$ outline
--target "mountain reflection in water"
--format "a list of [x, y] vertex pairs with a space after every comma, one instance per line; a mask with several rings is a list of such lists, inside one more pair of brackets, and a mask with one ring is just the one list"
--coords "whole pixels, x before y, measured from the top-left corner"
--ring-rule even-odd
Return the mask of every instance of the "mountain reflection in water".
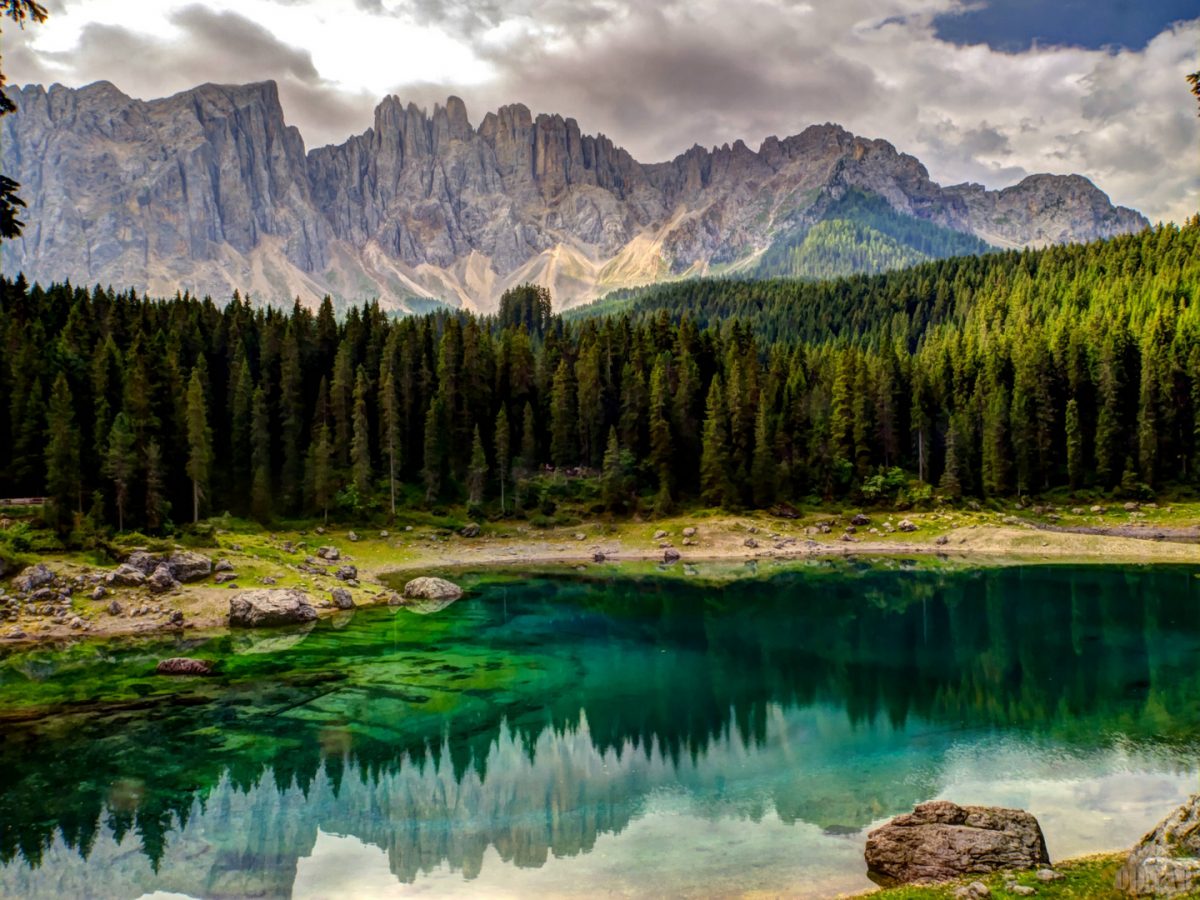
[[[1038, 567], [938, 573], [846, 565], [808, 569], [716, 587], [674, 580], [529, 578], [480, 581], [471, 597], [429, 617], [391, 610], [361, 610], [338, 630], [328, 623], [250, 653], [245, 636], [221, 636], [190, 646], [142, 641], [12, 653], [0, 660], [0, 714], [8, 715], [0, 750], [0, 896], [133, 896], [156, 890], [199, 896], [292, 896], [320, 877], [327, 847], [376, 847], [393, 883], [490, 893], [595, 889], [597, 877], [623, 894], [853, 888], [861, 883], [863, 829], [932, 796], [1027, 806], [1042, 816], [1053, 854], [1125, 844], [1195, 784], [1200, 734], [1200, 592], [1193, 568]], [[210, 682], [164, 682], [147, 675], [156, 659], [179, 651], [222, 660], [221, 674]]]

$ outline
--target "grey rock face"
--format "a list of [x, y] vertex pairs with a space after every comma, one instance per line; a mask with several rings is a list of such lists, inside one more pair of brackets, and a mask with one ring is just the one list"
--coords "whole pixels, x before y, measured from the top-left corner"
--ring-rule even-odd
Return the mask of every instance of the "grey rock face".
[[213, 570], [212, 561], [207, 557], [198, 553], [189, 551], [173, 552], [165, 559], [164, 564], [169, 567], [174, 578], [181, 582], [189, 582], [201, 580], [209, 576]]
[[105, 580], [108, 585], [130, 587], [137, 587], [145, 584], [146, 576], [141, 570], [125, 562], [115, 570], [106, 575]]
[[406, 583], [404, 589], [404, 597], [409, 599], [428, 600], [456, 600], [462, 597], [463, 593], [462, 588], [447, 580], [434, 577], [419, 577]]
[[1117, 875], [1116, 885], [1119, 890], [1135, 895], [1167, 897], [1190, 896], [1200, 890], [1200, 794], [1196, 794], [1167, 817], [1139, 842]]
[[1020, 810], [974, 806], [962, 807], [947, 801], [936, 801], [917, 806], [912, 813], [900, 816], [868, 834], [865, 854], [869, 876], [880, 884], [915, 883], [934, 883], [972, 874], [983, 874], [1006, 869], [1030, 869], [1050, 862], [1042, 832], [1035, 816]]
[[159, 567], [165, 568], [172, 578], [180, 582], [188, 582], [200, 580], [209, 576], [213, 570], [212, 561], [204, 555], [191, 551], [176, 551], [169, 554], [155, 554], [140, 550], [131, 553], [124, 564], [150, 577]]
[[147, 579], [146, 584], [151, 593], [163, 593], [177, 588], [181, 585], [174, 577], [170, 568], [165, 563], [159, 565]]
[[13, 580], [13, 588], [20, 592], [31, 592], [54, 582], [57, 576], [44, 564], [39, 563], [27, 569]]
[[230, 600], [229, 625], [236, 627], [261, 627], [309, 622], [317, 619], [317, 611], [311, 606], [305, 593], [297, 589], [256, 589], [243, 591]]
[[337, 609], [342, 610], [354, 609], [356, 605], [349, 591], [344, 588], [333, 588], [330, 592], [332, 602]]
[[641, 164], [602, 135], [584, 135], [575, 119], [533, 114], [520, 103], [503, 107], [472, 127], [463, 102], [453, 96], [430, 112], [388, 96], [377, 106], [372, 127], [340, 144], [306, 151], [298, 131], [285, 123], [274, 82], [234, 86], [205, 85], [151, 102], [132, 99], [105, 81], [81, 89], [30, 86], [10, 91], [19, 111], [0, 122], [3, 171], [22, 184], [29, 225], [23, 237], [6, 245], [3, 273], [23, 271], [29, 280], [114, 284], [171, 296], [178, 288], [222, 298], [237, 288], [262, 300], [315, 302], [326, 293], [350, 303], [377, 296], [385, 307], [403, 308], [422, 296], [489, 310], [505, 288], [525, 280], [546, 284], [565, 307], [618, 287], [644, 284], [673, 274], [736, 271], [752, 264], [777, 235], [814, 222], [825, 205], [853, 188], [877, 193], [899, 212], [980, 236], [1003, 247], [1097, 238], [1139, 229], [1148, 223], [1133, 210], [1117, 208], [1091, 182], [1079, 176], [1036, 175], [1000, 192], [969, 184], [943, 188], [931, 181], [922, 163], [884, 141], [859, 138], [835, 125], [815, 125], [787, 139], [767, 138], [756, 152], [740, 141], [709, 149], [694, 147], [667, 163]]

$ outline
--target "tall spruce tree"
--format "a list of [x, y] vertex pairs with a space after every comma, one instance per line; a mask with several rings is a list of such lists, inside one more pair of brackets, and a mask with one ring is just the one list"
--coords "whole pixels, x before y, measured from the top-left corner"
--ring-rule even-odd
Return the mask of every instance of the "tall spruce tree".
[[280, 391], [279, 400], [280, 438], [282, 446], [282, 468], [280, 481], [285, 508], [293, 513], [299, 510], [303, 479], [305, 452], [302, 438], [305, 415], [303, 393], [303, 377], [298, 339], [295, 329], [289, 327], [283, 346], [280, 368]]
[[1083, 478], [1083, 444], [1078, 402], [1074, 397], [1067, 402], [1065, 424], [1068, 476], [1070, 488], [1075, 489], [1081, 486]]
[[485, 488], [488, 470], [487, 459], [478, 425], [473, 430], [472, 446], [467, 476], [467, 486], [468, 504], [472, 507], [476, 507], [482, 502]]
[[494, 441], [497, 476], [500, 490], [500, 507], [501, 515], [506, 514], [506, 494], [505, 489], [511, 461], [511, 440], [510, 429], [506, 407], [501, 404], [494, 427]]
[[102, 468], [104, 476], [112, 482], [114, 493], [113, 497], [118, 519], [118, 531], [123, 533], [125, 526], [125, 517], [129, 502], [130, 493], [136, 469], [134, 454], [134, 436], [127, 417], [123, 411], [115, 416], [109, 432]]
[[395, 379], [395, 374], [389, 357], [386, 355], [381, 366], [380, 391], [380, 410], [382, 419], [383, 441], [382, 451], [387, 460], [390, 513], [393, 518], [396, 514], [397, 481], [401, 459], [402, 412]]
[[550, 419], [551, 437], [551, 460], [556, 468], [567, 468], [577, 460], [576, 422], [574, 388], [571, 370], [565, 357], [558, 365], [552, 384]]
[[193, 522], [199, 522], [200, 503], [207, 495], [212, 457], [212, 436], [208, 421], [208, 413], [201, 367], [197, 366], [192, 371], [187, 393], [186, 410], [188, 453], [186, 470], [192, 485], [192, 500]]
[[444, 408], [442, 399], [439, 394], [431, 401], [425, 417], [423, 467], [422, 476], [425, 487], [425, 503], [433, 503], [442, 491], [443, 471], [446, 462], [444, 440]]
[[734, 491], [729, 472], [728, 446], [729, 442], [728, 426], [725, 411], [725, 399], [720, 376], [715, 376], [709, 389], [703, 432], [700, 466], [700, 486], [704, 503], [715, 506], [729, 505], [733, 501]]
[[755, 505], [761, 508], [767, 507], [774, 502], [777, 488], [776, 480], [778, 470], [769, 414], [765, 403], [760, 403], [756, 416], [755, 424], [753, 460], [751, 470], [751, 482]]
[[254, 389], [252, 396], [251, 437], [251, 455], [250, 462], [252, 474], [251, 499], [251, 511], [257, 520], [264, 523], [270, 520], [272, 510], [271, 493], [271, 443], [270, 420], [264, 388], [260, 383]]
[[49, 517], [60, 534], [67, 534], [73, 526], [73, 512], [81, 506], [80, 438], [75, 419], [71, 393], [65, 374], [60, 372], [53, 383], [49, 405], [45, 449], [46, 487], [49, 501]]
[[353, 483], [362, 502], [368, 502], [371, 492], [372, 458], [370, 443], [370, 430], [368, 414], [368, 382], [364, 368], [360, 366], [355, 377], [353, 420], [353, 433], [351, 453], [353, 478]]

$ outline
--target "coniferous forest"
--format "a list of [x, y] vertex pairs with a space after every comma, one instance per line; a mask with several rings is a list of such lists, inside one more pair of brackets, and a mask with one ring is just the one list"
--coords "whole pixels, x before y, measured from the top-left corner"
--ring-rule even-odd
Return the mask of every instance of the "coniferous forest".
[[64, 535], [82, 524], [148, 531], [222, 511], [266, 521], [281, 517], [385, 517], [399, 508], [465, 503], [476, 515], [545, 515], [563, 495], [587, 499], [597, 511], [660, 513], [684, 503], [746, 509], [837, 500], [871, 503], [1027, 496], [1058, 487], [1139, 495], [1200, 477], [1200, 216], [1181, 227], [1164, 226], [1103, 242], [945, 259], [890, 273], [820, 282], [719, 280], [676, 283], [647, 292], [618, 313], [561, 318], [544, 289], [528, 286], [509, 291], [495, 317], [448, 312], [393, 318], [372, 303], [337, 314], [328, 299], [318, 310], [255, 307], [247, 298], [150, 300], [128, 292], [0, 279], [0, 496], [49, 496], [49, 516]]

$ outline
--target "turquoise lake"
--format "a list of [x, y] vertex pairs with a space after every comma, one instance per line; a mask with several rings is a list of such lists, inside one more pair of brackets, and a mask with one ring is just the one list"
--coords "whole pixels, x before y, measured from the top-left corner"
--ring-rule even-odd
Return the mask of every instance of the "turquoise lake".
[[[1200, 566], [1030, 566], [935, 569], [887, 559], [871, 563], [816, 561], [715, 580], [701, 563], [693, 576], [632, 575], [611, 567], [481, 573], [461, 579], [469, 595], [443, 609], [370, 608], [320, 621], [307, 630], [88, 642], [0, 654], [0, 897], [74, 897], [717, 896], [755, 892], [820, 897], [870, 888], [861, 854], [868, 829], [928, 798], [1022, 807], [1039, 816], [1053, 858], [1127, 846], [1200, 785]], [[155, 662], [175, 654], [219, 660], [218, 674], [205, 680], [155, 677]]]

